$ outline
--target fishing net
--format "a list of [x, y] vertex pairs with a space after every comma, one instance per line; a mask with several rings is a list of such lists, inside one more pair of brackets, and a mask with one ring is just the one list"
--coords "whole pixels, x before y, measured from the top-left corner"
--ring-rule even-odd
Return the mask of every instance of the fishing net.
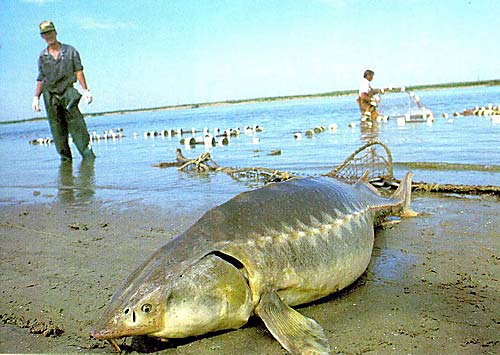
[[348, 157], [344, 162], [325, 175], [343, 180], [350, 183], [357, 181], [368, 169], [369, 173], [369, 181], [378, 180], [391, 181], [394, 179], [392, 157], [390, 150], [385, 144], [377, 141], [373, 141], [366, 144], [359, 148]]
[[209, 152], [202, 152], [197, 158], [189, 159], [183, 155], [181, 149], [178, 148], [176, 152], [176, 162], [163, 162], [152, 166], [163, 168], [174, 167], [178, 167], [178, 170], [188, 173], [198, 174], [208, 172], [224, 172], [232, 178], [250, 187], [258, 187], [269, 183], [285, 181], [295, 176], [293, 174], [275, 169], [259, 167], [247, 167], [243, 168], [223, 167], [216, 163], [212, 158]]
[[402, 118], [408, 121], [418, 122], [427, 120], [430, 117], [432, 117], [432, 113], [429, 109], [425, 107], [420, 98], [415, 92], [409, 91], [404, 91], [402, 92], [391, 92], [384, 95], [378, 105], [378, 109], [380, 113], [391, 118]]
[[[354, 152], [341, 164], [325, 175], [351, 183], [357, 181], [367, 170], [369, 174], [369, 180], [375, 187], [383, 189], [392, 189], [398, 186], [399, 182], [393, 175], [393, 162], [390, 150], [384, 143], [377, 141], [372, 141], [359, 148]], [[183, 156], [181, 149], [176, 150], [176, 162], [165, 162], [152, 165], [159, 168], [176, 167], [181, 171], [188, 173], [197, 174], [211, 172], [224, 172], [232, 178], [252, 188], [262, 186], [269, 183], [285, 181], [296, 176], [288, 172], [269, 168], [255, 167], [242, 168], [222, 167], [213, 161], [209, 153], [204, 151], [198, 158], [189, 159]], [[466, 194], [488, 194], [500, 197], [500, 186], [478, 186], [443, 184], [420, 182], [413, 182], [412, 189], [418, 191]]]

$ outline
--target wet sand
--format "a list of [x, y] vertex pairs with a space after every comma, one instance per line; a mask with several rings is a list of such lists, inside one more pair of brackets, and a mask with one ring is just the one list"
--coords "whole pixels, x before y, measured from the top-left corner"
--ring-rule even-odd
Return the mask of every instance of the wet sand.
[[[310, 305], [300, 307], [300, 312], [315, 319], [323, 326], [335, 353], [348, 354], [382, 353], [403, 354], [456, 353], [479, 354], [500, 353], [500, 201], [493, 197], [469, 198], [427, 194], [414, 197], [413, 208], [424, 213], [420, 216], [377, 231], [374, 251], [368, 270], [355, 284], [342, 292]], [[90, 330], [107, 305], [115, 289], [151, 253], [199, 218], [203, 210], [187, 215], [171, 215], [151, 207], [130, 206], [126, 209], [96, 204], [69, 206], [57, 204], [35, 204], [0, 207], [1, 258], [0, 263], [1, 296], [0, 303], [0, 353], [109, 353], [113, 350], [106, 343], [89, 338]], [[138, 338], [121, 340], [126, 351], [155, 351], [166, 354], [286, 354], [258, 319], [252, 319], [245, 328], [182, 341], [159, 343]]]

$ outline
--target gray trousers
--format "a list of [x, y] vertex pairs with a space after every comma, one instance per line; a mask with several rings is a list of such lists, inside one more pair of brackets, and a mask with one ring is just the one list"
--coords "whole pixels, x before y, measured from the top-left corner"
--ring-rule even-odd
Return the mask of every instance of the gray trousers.
[[[63, 159], [72, 159], [72, 156], [68, 140], [68, 135], [70, 133], [76, 146], [83, 158], [96, 158], [89, 145], [90, 141], [90, 137], [88, 131], [85, 121], [78, 107], [79, 96], [75, 103], [74, 100], [74, 95], [67, 95], [74, 92], [67, 92], [61, 95], [53, 94], [44, 89], [43, 96], [51, 131], [57, 151]], [[75, 88], [71, 87], [67, 90], [73, 90], [78, 94]], [[74, 102], [70, 102], [72, 98]]]

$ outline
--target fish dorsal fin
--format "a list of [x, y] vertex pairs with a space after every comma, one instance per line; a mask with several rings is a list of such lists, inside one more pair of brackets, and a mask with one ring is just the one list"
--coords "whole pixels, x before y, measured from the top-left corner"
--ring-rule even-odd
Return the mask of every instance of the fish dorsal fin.
[[379, 191], [369, 182], [369, 170], [367, 169], [362, 176], [355, 184], [356, 187], [362, 187], [362, 186], [367, 188], [374, 193], [379, 196], [381, 196]]
[[287, 351], [294, 355], [303, 354], [312, 354], [323, 355], [330, 354], [330, 346], [322, 328], [317, 322], [304, 316], [287, 305], [282, 301], [276, 292], [272, 292], [263, 294], [255, 311], [257, 315], [261, 318], [271, 333]]

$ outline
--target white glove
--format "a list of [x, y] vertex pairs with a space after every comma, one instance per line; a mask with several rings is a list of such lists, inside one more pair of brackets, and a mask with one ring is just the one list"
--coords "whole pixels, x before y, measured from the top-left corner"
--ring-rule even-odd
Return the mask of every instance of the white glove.
[[37, 112], [41, 111], [39, 107], [39, 97], [35, 96], [34, 97], [32, 103], [32, 107], [33, 111]]
[[90, 104], [91, 103], [93, 98], [90, 92], [88, 91], [90, 90], [84, 90], [83, 92], [83, 96], [87, 104]]

